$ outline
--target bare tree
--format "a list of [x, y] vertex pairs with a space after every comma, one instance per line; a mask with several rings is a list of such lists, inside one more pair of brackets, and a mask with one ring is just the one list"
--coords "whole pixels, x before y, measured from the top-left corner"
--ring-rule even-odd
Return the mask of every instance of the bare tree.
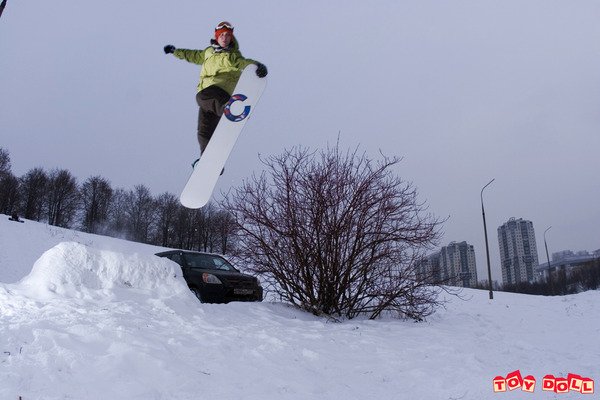
[[341, 152], [338, 146], [316, 153], [300, 147], [263, 161], [268, 171], [243, 183], [222, 205], [233, 214], [238, 228], [237, 255], [256, 273], [261, 274], [281, 298], [315, 314], [352, 318], [362, 314], [377, 319], [384, 311], [419, 320], [433, 312], [438, 303], [439, 289], [417, 274], [417, 266], [425, 251], [436, 245], [440, 235], [441, 221], [427, 212], [426, 206], [417, 200], [417, 192], [413, 185], [395, 176], [391, 170], [400, 159], [383, 157], [381, 161], [375, 162], [356, 152]]
[[0, 213], [11, 214], [16, 211], [18, 196], [18, 179], [12, 174], [10, 156], [7, 150], [0, 147]]
[[58, 226], [68, 228], [75, 217], [79, 207], [80, 195], [76, 179], [68, 170], [62, 169], [63, 170], [55, 169], [49, 175], [46, 193], [45, 193], [48, 221], [50, 225]]
[[195, 246], [195, 250], [200, 251], [213, 252], [213, 237], [211, 234], [211, 219], [216, 210], [213, 204], [210, 203], [197, 211], [194, 216], [194, 223], [196, 235]]
[[17, 213], [17, 209], [19, 197], [19, 180], [12, 173], [8, 173], [0, 176], [0, 213], [9, 214]]
[[114, 237], [123, 238], [127, 238], [127, 214], [126, 210], [129, 202], [128, 194], [123, 188], [118, 188], [113, 193], [109, 207], [108, 228], [108, 234]]
[[220, 210], [213, 221], [212, 226], [213, 235], [214, 235], [216, 239], [217, 251], [222, 254], [226, 254], [233, 250], [236, 227], [234, 218], [232, 214], [224, 210]]
[[89, 178], [83, 183], [81, 188], [82, 212], [83, 213], [82, 228], [85, 232], [94, 233], [101, 233], [106, 227], [109, 216], [109, 208], [113, 194], [113, 190], [109, 181], [99, 176], [94, 176]]
[[174, 247], [182, 249], [195, 249], [197, 241], [198, 233], [197, 226], [198, 216], [201, 212], [201, 210], [194, 210], [179, 206], [177, 210], [176, 217], [174, 223]]
[[147, 243], [151, 242], [151, 235], [156, 216], [156, 205], [149, 189], [144, 185], [136, 185], [133, 190], [129, 191], [126, 196], [125, 211], [127, 227], [129, 234], [129, 239], [140, 242]]
[[40, 221], [43, 215], [43, 210], [45, 194], [48, 181], [48, 177], [46, 173], [43, 169], [38, 167], [30, 170], [19, 180], [19, 196], [21, 203], [21, 213], [25, 218], [37, 221]]
[[0, 174], [10, 173], [11, 169], [11, 163], [10, 156], [8, 151], [1, 147], [0, 148]]
[[176, 196], [170, 193], [166, 192], [158, 197], [156, 201], [157, 213], [156, 239], [154, 243], [167, 247], [174, 246], [176, 241], [175, 232], [179, 202]]
[[215, 229], [219, 214], [219, 210], [213, 203], [209, 203], [208, 205], [199, 210], [199, 211], [196, 215], [196, 227], [198, 235], [197, 247], [196, 250], [210, 252], [217, 252], [221, 250], [219, 244], [219, 239]]

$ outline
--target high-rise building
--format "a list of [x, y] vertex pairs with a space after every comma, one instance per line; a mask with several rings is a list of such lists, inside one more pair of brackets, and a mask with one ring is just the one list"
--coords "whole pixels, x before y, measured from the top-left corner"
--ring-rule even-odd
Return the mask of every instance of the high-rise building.
[[420, 279], [426, 279], [428, 282], [437, 284], [438, 283], [443, 282], [443, 280], [440, 269], [439, 260], [439, 252], [437, 252], [424, 257], [418, 264], [417, 272]]
[[503, 283], [506, 284], [514, 284], [524, 282], [534, 282], [538, 277], [536, 273], [538, 265], [538, 255], [534, 229], [531, 221], [520, 219], [511, 218], [510, 220], [498, 228], [498, 235]]
[[448, 246], [443, 247], [440, 251], [440, 265], [441, 271], [451, 278], [451, 282], [459, 286], [468, 287], [475, 287], [477, 283], [477, 274], [474, 248], [465, 241], [459, 243], [455, 242], [451, 242]]
[[467, 287], [475, 287], [477, 283], [477, 274], [474, 249], [472, 245], [468, 244], [464, 241], [459, 243], [453, 241], [448, 245], [441, 248], [441, 250], [426, 257], [420, 264], [420, 273], [424, 276], [430, 277], [436, 283], [441, 282], [446, 284]]

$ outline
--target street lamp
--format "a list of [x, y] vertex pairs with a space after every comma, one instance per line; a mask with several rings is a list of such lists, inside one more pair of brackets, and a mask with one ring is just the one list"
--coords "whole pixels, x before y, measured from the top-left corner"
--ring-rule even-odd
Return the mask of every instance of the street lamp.
[[548, 269], [548, 275], [551, 279], [550, 262], [549, 257], [548, 248], [546, 240], [546, 233], [553, 227], [551, 226], [545, 230], [543, 235], [544, 239], [545, 249], [547, 257]]
[[488, 271], [489, 293], [489, 299], [493, 299], [493, 292], [491, 272], [490, 261], [488, 241], [485, 214], [483, 200], [483, 193], [484, 189], [490, 185], [495, 179], [494, 178], [484, 186], [481, 191], [481, 200], [482, 212], [484, 228], [485, 242], [486, 247], [487, 265]]

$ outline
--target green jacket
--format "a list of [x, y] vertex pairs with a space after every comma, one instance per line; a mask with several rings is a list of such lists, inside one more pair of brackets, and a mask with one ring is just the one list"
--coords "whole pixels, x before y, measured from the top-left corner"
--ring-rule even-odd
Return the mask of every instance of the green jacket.
[[237, 41], [234, 36], [231, 50], [218, 52], [211, 46], [203, 50], [177, 49], [173, 53], [175, 57], [185, 60], [192, 63], [202, 65], [199, 83], [197, 88], [198, 92], [209, 86], [216, 85], [223, 89], [231, 95], [240, 76], [243, 69], [249, 65], [257, 62], [253, 60], [244, 58], [239, 50], [239, 46]]

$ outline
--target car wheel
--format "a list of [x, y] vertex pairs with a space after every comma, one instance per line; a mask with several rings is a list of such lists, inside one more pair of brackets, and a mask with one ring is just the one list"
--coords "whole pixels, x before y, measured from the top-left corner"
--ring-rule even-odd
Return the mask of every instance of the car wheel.
[[205, 302], [202, 297], [202, 295], [199, 289], [194, 287], [190, 289], [201, 303], [203, 303]]

